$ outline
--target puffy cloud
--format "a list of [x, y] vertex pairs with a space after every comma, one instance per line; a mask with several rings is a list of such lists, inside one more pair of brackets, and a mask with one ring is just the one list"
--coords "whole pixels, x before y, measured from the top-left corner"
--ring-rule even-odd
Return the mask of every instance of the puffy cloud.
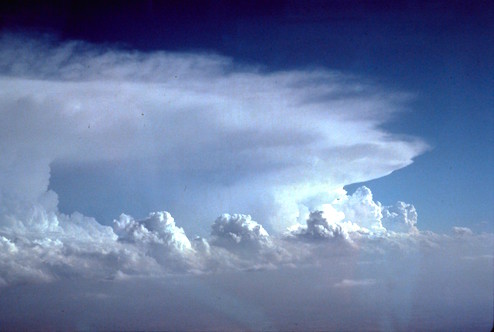
[[313, 239], [323, 239], [338, 238], [349, 239], [348, 233], [342, 229], [341, 225], [334, 223], [330, 223], [327, 219], [323, 217], [323, 211], [313, 211], [307, 220], [306, 226], [298, 224], [289, 228], [287, 233], [288, 237], [299, 237]]
[[370, 189], [364, 186], [357, 189], [351, 196], [347, 195], [332, 203], [335, 207], [341, 209], [345, 216], [344, 220], [352, 222], [373, 232], [377, 232], [377, 233], [385, 231], [385, 230], [382, 224], [382, 217], [381, 204], [378, 202], [374, 202], [372, 193]]
[[212, 243], [215, 245], [229, 247], [235, 247], [240, 246], [247, 247], [260, 248], [271, 245], [269, 234], [262, 226], [252, 219], [250, 215], [236, 214], [224, 214], [217, 218], [211, 227]]
[[402, 202], [398, 202], [393, 206], [383, 206], [379, 201], [374, 201], [372, 193], [369, 188], [362, 186], [357, 189], [353, 194], [349, 195], [344, 192], [340, 193], [332, 202], [320, 205], [321, 209], [310, 213], [306, 221], [306, 225], [300, 224], [296, 224], [288, 228], [288, 237], [301, 237], [317, 239], [341, 237], [351, 242], [353, 238], [384, 235], [388, 230], [397, 233], [419, 233], [416, 226], [417, 220], [417, 213], [413, 205]]
[[141, 220], [137, 220], [123, 213], [118, 220], [114, 220], [113, 229], [118, 236], [118, 240], [125, 243], [133, 244], [126, 249], [135, 251], [154, 260], [164, 268], [164, 271], [172, 273], [177, 272], [184, 272], [195, 268], [194, 251], [191, 243], [182, 228], [176, 226], [173, 218], [168, 212], [151, 212], [147, 218]]
[[0, 215], [2, 223], [0, 230], [0, 256], [2, 260], [0, 267], [0, 278], [7, 284], [25, 281], [34, 282], [54, 280], [73, 276], [104, 279], [116, 277], [120, 275], [152, 275], [181, 272], [194, 268], [189, 257], [193, 252], [192, 246], [182, 229], [176, 226], [172, 217], [166, 212], [151, 213], [147, 219], [136, 221], [130, 216], [123, 215], [115, 222], [114, 231], [111, 227], [102, 225], [92, 218], [86, 217], [79, 213], [66, 215], [38, 204], [23, 213], [21, 218], [15, 215]]
[[[3, 227], [1, 231], [1, 238], [0, 255], [2, 259], [0, 266], [0, 277], [8, 283], [13, 283], [25, 281], [33, 282], [48, 281], [73, 275], [98, 276], [102, 278], [109, 276], [115, 271], [115, 260], [120, 255], [120, 248], [114, 246], [116, 237], [111, 228], [101, 225], [91, 218], [84, 217], [79, 214], [68, 216], [45, 210], [38, 206], [34, 209], [26, 222], [10, 217], [9, 222], [16, 226], [9, 228]], [[120, 257], [124, 261], [125, 257]]]
[[458, 236], [469, 236], [473, 235], [473, 233], [471, 229], [467, 227], [462, 227], [457, 226], [453, 227], [453, 233]]
[[[396, 232], [375, 234], [363, 231], [358, 225], [352, 224], [355, 230], [349, 231], [349, 222], [343, 221], [340, 214], [336, 213], [336, 218], [330, 221], [324, 217], [322, 211], [312, 212], [305, 226], [299, 225], [292, 228], [288, 238], [269, 235], [261, 225], [246, 215], [221, 215], [213, 224], [210, 238], [197, 238], [192, 242], [188, 240], [183, 229], [176, 226], [173, 218], [166, 212], [155, 212], [140, 221], [123, 214], [114, 223], [113, 228], [101, 225], [94, 220], [77, 213], [68, 216], [55, 211], [44, 210], [39, 206], [31, 211], [27, 221], [18, 220], [11, 216], [9, 220], [11, 227], [3, 226], [0, 232], [0, 284], [5, 285], [21, 282], [41, 282], [76, 277], [103, 279], [125, 279], [135, 275], [164, 275], [172, 273], [189, 273], [198, 274], [226, 271], [275, 269], [286, 266], [292, 267], [320, 265], [329, 260], [338, 260], [330, 264], [346, 264], [357, 258], [378, 261], [390, 256], [417, 254], [424, 252], [451, 254], [481, 261], [491, 260], [492, 235], [486, 234], [476, 235], [466, 228], [456, 227], [457, 233], [469, 235], [452, 237], [429, 232], [401, 233]], [[361, 285], [350, 281], [342, 281], [336, 288]]]
[[271, 237], [262, 225], [253, 220], [250, 215], [238, 214], [223, 214], [217, 218], [211, 226], [211, 231], [209, 239], [197, 237], [193, 243], [196, 253], [195, 257], [196, 259], [195, 266], [200, 266], [200, 272], [204, 272], [232, 270], [246, 270], [250, 271], [257, 270], [272, 269], [285, 264], [292, 264], [297, 258], [290, 249], [285, 247], [285, 243], [279, 239]]
[[120, 241], [151, 243], [155, 243], [162, 244], [167, 247], [182, 252], [193, 248], [183, 229], [176, 226], [173, 218], [167, 211], [150, 213], [148, 217], [142, 220], [135, 221], [130, 215], [122, 214], [118, 220], [114, 220], [113, 228]]
[[417, 212], [415, 208], [412, 204], [408, 204], [400, 201], [393, 206], [386, 206], [382, 208], [382, 216], [383, 214], [382, 222], [383, 226], [388, 230], [397, 232], [412, 233], [417, 233], [418, 231], [416, 226], [418, 217]]
[[[80, 276], [102, 278], [120, 278], [135, 275], [161, 275], [169, 273], [205, 273], [232, 270], [252, 270], [271, 269], [283, 266], [294, 266], [319, 264], [337, 253], [343, 260], [349, 258], [357, 251], [374, 255], [384, 255], [389, 252], [412, 252], [422, 247], [439, 248], [453, 240], [431, 233], [410, 232], [412, 226], [415, 230], [417, 215], [412, 205], [399, 202], [394, 207], [384, 207], [378, 202], [374, 202], [370, 189], [363, 187], [351, 195], [341, 192], [331, 203], [322, 205], [323, 209], [310, 212], [305, 225], [296, 224], [290, 228], [286, 236], [270, 236], [261, 224], [253, 220], [250, 215], [236, 214], [225, 214], [217, 218], [212, 225], [209, 239], [199, 237], [190, 242], [183, 229], [175, 224], [174, 218], [167, 212], [153, 212], [143, 219], [137, 220], [123, 213], [110, 227], [99, 224], [95, 219], [86, 217], [79, 213], [65, 215], [57, 210], [57, 195], [48, 190], [33, 203], [22, 205], [1, 215], [0, 234], [0, 255], [3, 259], [0, 269], [0, 283], [5, 285], [21, 281], [47, 281], [70, 276]], [[454, 232], [473, 235], [466, 228], [456, 227]], [[381, 219], [392, 232], [388, 232], [380, 225]]]

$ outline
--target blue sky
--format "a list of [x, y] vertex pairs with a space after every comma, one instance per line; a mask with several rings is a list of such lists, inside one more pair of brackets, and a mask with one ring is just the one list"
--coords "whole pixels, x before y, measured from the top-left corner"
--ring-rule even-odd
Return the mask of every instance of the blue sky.
[[[25, 8], [13, 5], [3, 17], [3, 28], [46, 32], [67, 40], [78, 39], [100, 44], [115, 45], [145, 51], [163, 50], [215, 53], [233, 58], [236, 65], [254, 65], [270, 71], [306, 68], [327, 68], [369, 79], [389, 89], [413, 94], [404, 112], [383, 126], [391, 132], [417, 136], [426, 140], [432, 149], [417, 158], [413, 164], [386, 177], [368, 183], [376, 198], [388, 205], [398, 199], [413, 203], [418, 208], [420, 222], [430, 230], [445, 230], [456, 224], [466, 224], [479, 231], [491, 230], [494, 217], [493, 194], [494, 177], [492, 173], [494, 128], [493, 73], [494, 44], [493, 39], [493, 7], [486, 2], [452, 4], [448, 2], [414, 3], [308, 2], [258, 2], [239, 4], [224, 2], [195, 2], [163, 3], [148, 1], [118, 5], [77, 2], [54, 6], [48, 4]], [[63, 184], [75, 181], [54, 172], [51, 186], [61, 193], [61, 210], [78, 209], [104, 219], [112, 218], [86, 206]], [[144, 205], [137, 213], [146, 213]], [[350, 185], [349, 192], [359, 185]]]

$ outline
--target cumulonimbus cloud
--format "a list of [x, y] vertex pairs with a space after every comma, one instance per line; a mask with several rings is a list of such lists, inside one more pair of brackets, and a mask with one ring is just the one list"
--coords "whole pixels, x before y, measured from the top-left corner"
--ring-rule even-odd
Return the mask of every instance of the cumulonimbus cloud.
[[[408, 164], [428, 147], [421, 139], [393, 135], [383, 130], [380, 125], [403, 110], [410, 96], [396, 91], [387, 91], [358, 78], [322, 69], [273, 72], [267, 72], [251, 67], [239, 67], [230, 59], [214, 55], [158, 52], [146, 53], [91, 45], [80, 42], [59, 43], [48, 38], [27, 38], [17, 35], [3, 35], [0, 40], [0, 152], [2, 156], [0, 186], [2, 208], [12, 207], [11, 201], [35, 201], [48, 189], [51, 164], [66, 165], [108, 162], [121, 164], [138, 163], [161, 174], [180, 174], [185, 177], [191, 174], [208, 184], [209, 190], [219, 195], [227, 186], [233, 202], [227, 208], [244, 211], [255, 206], [257, 219], [272, 218], [268, 222], [273, 229], [282, 230], [296, 220], [304, 209], [313, 209], [335, 191], [350, 183], [381, 177]], [[226, 205], [210, 200], [215, 216], [228, 211], [220, 211]], [[264, 192], [261, 200], [255, 192]]]
[[[0, 284], [54, 279], [75, 275], [113, 278], [137, 274], [206, 273], [223, 269], [255, 269], [316, 263], [320, 253], [341, 246], [346, 250], [372, 249], [382, 243], [407, 247], [413, 243], [438, 243], [437, 237], [418, 232], [416, 211], [412, 204], [400, 203], [387, 208], [374, 200], [369, 189], [361, 188], [351, 195], [341, 190], [345, 184], [381, 177], [407, 165], [428, 147], [421, 139], [392, 135], [380, 126], [391, 117], [397, 116], [410, 96], [368, 84], [356, 77], [326, 70], [308, 70], [268, 72], [252, 67], [239, 67], [230, 59], [214, 55], [159, 52], [147, 53], [95, 46], [77, 42], [59, 44], [53, 40], [4, 35], [0, 39], [0, 219]], [[206, 193], [188, 205], [198, 215], [208, 208], [217, 216], [225, 212], [255, 212], [255, 219], [246, 214], [222, 215], [212, 224], [210, 237], [190, 239], [181, 226], [194, 224], [195, 220], [174, 220], [168, 212], [155, 212], [142, 219], [123, 214], [109, 227], [79, 213], [68, 215], [58, 211], [58, 195], [49, 189], [50, 165], [88, 165], [108, 162], [121, 165], [139, 163], [159, 173], [165, 185], [177, 175], [199, 179]], [[230, 195], [232, 210], [218, 211], [225, 206], [214, 200], [226, 192]], [[297, 222], [287, 233], [277, 232]]]

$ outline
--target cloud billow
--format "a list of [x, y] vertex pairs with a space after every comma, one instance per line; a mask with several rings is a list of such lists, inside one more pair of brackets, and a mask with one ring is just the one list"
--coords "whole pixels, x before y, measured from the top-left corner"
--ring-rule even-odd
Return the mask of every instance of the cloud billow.
[[211, 227], [212, 229], [211, 233], [213, 244], [224, 247], [239, 246], [256, 247], [260, 248], [266, 246], [271, 246], [271, 241], [268, 232], [263, 227], [263, 226], [252, 220], [250, 215], [234, 214], [235, 215], [223, 214], [222, 216], [218, 217]]
[[[124, 214], [114, 221], [113, 227], [103, 226], [95, 220], [76, 213], [68, 215], [37, 205], [23, 215], [24, 220], [14, 216], [5, 217], [0, 232], [0, 286], [6, 286], [22, 282], [37, 283], [67, 278], [80, 277], [99, 280], [130, 278], [134, 276], [164, 276], [172, 274], [207, 274], [228, 271], [258, 270], [317, 265], [333, 260], [352, 261], [357, 253], [372, 260], [378, 260], [389, 255], [414, 255], [424, 249], [438, 255], [458, 255], [467, 259], [487, 259], [493, 234], [475, 234], [467, 227], [454, 227], [455, 236], [450, 236], [418, 231], [415, 222], [411, 229], [409, 220], [416, 221], [416, 213], [413, 205], [400, 202], [390, 208], [370, 199], [371, 193], [368, 188], [359, 188], [354, 194], [342, 196], [333, 202], [325, 204], [325, 211], [314, 211], [310, 213], [305, 225], [297, 224], [289, 227], [285, 233], [270, 236], [263, 226], [247, 215], [237, 214], [220, 216], [212, 223], [210, 237], [190, 240], [182, 227], [177, 226], [172, 216], [166, 211], [150, 213], [148, 217], [136, 220], [131, 216]], [[355, 219], [355, 216], [369, 216], [365, 209], [373, 211], [373, 216], [380, 216], [376, 223], [390, 219], [393, 228], [368, 229], [368, 219]], [[349, 287], [367, 285], [371, 283], [345, 280], [334, 287]], [[374, 213], [377, 206], [383, 213]], [[51, 200], [56, 198], [52, 193]]]
[[400, 201], [393, 206], [385, 207], [383, 209], [383, 217], [382, 221], [384, 226], [387, 230], [402, 232], [415, 233], [419, 231], [416, 226], [418, 217], [417, 212], [414, 206]]
[[122, 214], [119, 219], [114, 221], [113, 230], [117, 234], [120, 241], [135, 243], [143, 242], [146, 243], [158, 243], [177, 251], [191, 250], [191, 244], [182, 228], [177, 227], [172, 216], [167, 211], [150, 213], [146, 219], [136, 221], [130, 216]]
[[289, 233], [287, 235], [290, 237], [303, 237], [311, 239], [329, 239], [338, 238], [349, 239], [349, 235], [339, 224], [335, 223], [331, 223], [326, 219], [322, 216], [324, 212], [320, 211], [315, 211], [310, 213], [309, 217], [306, 222], [307, 226], [297, 225], [289, 229]]

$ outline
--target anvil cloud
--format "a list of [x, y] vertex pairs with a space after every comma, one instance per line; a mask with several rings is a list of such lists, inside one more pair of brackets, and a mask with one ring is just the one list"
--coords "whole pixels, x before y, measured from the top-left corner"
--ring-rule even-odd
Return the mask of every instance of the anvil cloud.
[[402, 111], [409, 96], [398, 92], [390, 92], [358, 78], [322, 69], [275, 72], [237, 65], [231, 59], [209, 54], [149, 53], [97, 47], [80, 42], [60, 44], [46, 37], [42, 41], [5, 34], [0, 41], [0, 87], [0, 151], [2, 155], [0, 187], [2, 207], [12, 200], [37, 201], [48, 189], [51, 164], [62, 165], [112, 163], [121, 165], [132, 164], [153, 173], [164, 174], [164, 185], [172, 187], [173, 177], [194, 177], [219, 196], [227, 188], [233, 202], [228, 205], [212, 198], [199, 197], [202, 203], [215, 205], [214, 216], [239, 210], [267, 220], [276, 230], [283, 230], [307, 209], [313, 209], [331, 197], [330, 193], [338, 190], [347, 184], [380, 177], [407, 165], [428, 146], [419, 139], [393, 135], [380, 128], [384, 122]]
[[[173, 297], [177, 303], [185, 301], [176, 289], [199, 289], [205, 312], [215, 312], [226, 328], [261, 329], [268, 319], [251, 307], [231, 313], [229, 309], [243, 304], [217, 290], [225, 286], [247, 303], [255, 303], [247, 289], [263, 292], [262, 281], [251, 286], [243, 273], [256, 272], [255, 280], [274, 282], [267, 295], [258, 295], [267, 312], [278, 306], [276, 300], [290, 306], [284, 297], [306, 299], [313, 310], [318, 310], [317, 294], [329, 294], [333, 300], [356, 290], [390, 295], [388, 306], [392, 312], [393, 301], [410, 300], [412, 292], [393, 293], [398, 278], [404, 286], [425, 278], [417, 269], [431, 269], [434, 278], [441, 281], [444, 263], [461, 275], [461, 260], [470, 262], [480, 285], [492, 285], [492, 277], [481, 277], [492, 258], [492, 234], [475, 234], [469, 228], [458, 226], [447, 236], [419, 230], [417, 211], [412, 204], [399, 201], [390, 207], [377, 201], [365, 186], [348, 195], [343, 186], [380, 177], [406, 166], [429, 147], [419, 138], [393, 134], [383, 129], [384, 124], [404, 111], [411, 95], [390, 90], [359, 77], [323, 69], [312, 69], [275, 72], [236, 63], [231, 59], [211, 54], [155, 52], [146, 53], [109, 46], [103, 47], [75, 41], [62, 44], [50, 37], [7, 35], [0, 37], [0, 289], [7, 290], [22, 284], [60, 283], [72, 291], [71, 280], [84, 280], [81, 287], [103, 302], [125, 291], [137, 293], [135, 303], [147, 302], [146, 291], [140, 291], [139, 277], [151, 281], [148, 286]], [[56, 164], [58, 171], [76, 166], [97, 171], [99, 165], [114, 166], [124, 170], [121, 182], [139, 177], [146, 186], [132, 189], [156, 196], [155, 187], [175, 198], [187, 190], [175, 181], [177, 177], [188, 179], [189, 201], [183, 206], [163, 206], [161, 211], [149, 213], [146, 217], [133, 217], [126, 211], [135, 207], [121, 204], [122, 215], [104, 221], [72, 211], [60, 211], [58, 194], [50, 188], [50, 177]], [[98, 190], [105, 190], [107, 201], [98, 202], [103, 209], [110, 200], [118, 201], [121, 193], [103, 180]], [[4, 307], [9, 295], [0, 299], [0, 321], [12, 322], [6, 327], [33, 326], [18, 324]], [[163, 325], [102, 325], [98, 329], [163, 329]], [[289, 320], [270, 312], [279, 329], [298, 329], [284, 324]], [[79, 329], [83, 322], [61, 322], [58, 329]], [[317, 329], [328, 327], [327, 322], [307, 322], [302, 328]], [[113, 282], [113, 291], [92, 283]], [[191, 329], [212, 329], [211, 325], [196, 324]], [[288, 275], [301, 282], [291, 289]], [[116, 312], [124, 303], [111, 299]], [[195, 307], [189, 307], [187, 314], [198, 316]], [[407, 328], [406, 322], [394, 321], [398, 328]], [[211, 296], [226, 302], [211, 304]], [[479, 296], [478, 303], [485, 304], [487, 297]], [[178, 209], [176, 220], [168, 211]], [[308, 284], [307, 274], [318, 282]], [[376, 327], [387, 328], [372, 321]], [[167, 328], [183, 329], [180, 325]]]

